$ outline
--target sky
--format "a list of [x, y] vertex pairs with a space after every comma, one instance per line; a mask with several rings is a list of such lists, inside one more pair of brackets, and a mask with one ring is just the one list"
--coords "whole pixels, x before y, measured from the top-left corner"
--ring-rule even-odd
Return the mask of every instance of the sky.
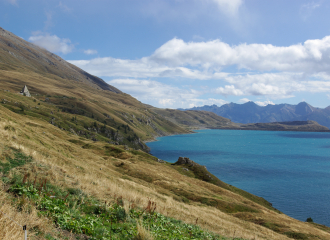
[[186, 108], [214, 104], [220, 106], [229, 102], [242, 103], [253, 101], [260, 105], [287, 103], [294, 104], [305, 101], [313, 106], [323, 108], [330, 105], [330, 1], [324, 0], [138, 0], [0, 0], [0, 26], [20, 37], [52, 52], [66, 60], [136, 98], [141, 102], [162, 108]]

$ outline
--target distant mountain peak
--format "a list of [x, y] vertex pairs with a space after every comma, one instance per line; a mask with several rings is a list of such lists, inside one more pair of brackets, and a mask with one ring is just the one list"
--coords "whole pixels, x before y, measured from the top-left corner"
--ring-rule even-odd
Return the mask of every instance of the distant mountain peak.
[[249, 101], [243, 104], [244, 105], [253, 105], [260, 106], [255, 103], [256, 102], [251, 101]]
[[313, 111], [314, 113], [314, 107], [313, 107], [307, 103], [305, 102], [300, 102], [296, 107], [296, 108], [295, 112], [300, 115], [307, 115], [312, 113]]
[[329, 128], [330, 126], [330, 106], [325, 109], [316, 108], [310, 105], [306, 102], [301, 102], [297, 105], [285, 104], [277, 104], [273, 105], [269, 104], [266, 106], [260, 106], [253, 102], [250, 101], [242, 104], [232, 103], [225, 104], [219, 107], [211, 106], [195, 107], [194, 110], [199, 110], [210, 111], [218, 115], [223, 117], [228, 118], [233, 122], [238, 123], [262, 123], [277, 122], [300, 121], [314, 120], [320, 124]]

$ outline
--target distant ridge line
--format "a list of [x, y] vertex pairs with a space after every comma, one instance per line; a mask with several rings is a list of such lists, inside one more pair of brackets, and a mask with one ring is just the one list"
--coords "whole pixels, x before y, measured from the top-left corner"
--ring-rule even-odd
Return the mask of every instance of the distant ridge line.
[[288, 104], [279, 104], [263, 106], [260, 106], [251, 101], [246, 103], [242, 104], [231, 103], [225, 104], [219, 107], [215, 105], [205, 105], [201, 107], [196, 107], [188, 109], [178, 109], [184, 111], [190, 110], [205, 111], [213, 112], [218, 115], [229, 119], [235, 123], [241, 123], [245, 124], [250, 123], [269, 123], [280, 122], [303, 121], [313, 120], [322, 125], [330, 129], [330, 106], [323, 109], [321, 108], [314, 107], [304, 101], [296, 105]]

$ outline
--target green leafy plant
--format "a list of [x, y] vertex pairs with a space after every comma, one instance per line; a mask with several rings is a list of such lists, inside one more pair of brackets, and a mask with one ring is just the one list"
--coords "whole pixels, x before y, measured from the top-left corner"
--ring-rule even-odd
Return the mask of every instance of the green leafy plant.
[[[135, 239], [138, 234], [138, 230], [137, 226], [140, 222], [144, 228], [149, 230], [154, 239], [226, 239], [212, 233], [207, 232], [196, 225], [187, 224], [156, 212], [156, 203], [149, 201], [147, 207], [144, 209], [133, 207], [127, 212], [124, 210], [122, 197], [117, 198], [116, 202], [109, 206], [101, 203], [97, 200], [84, 194], [80, 189], [70, 188], [65, 191], [50, 184], [43, 180], [38, 183], [34, 182], [33, 184], [25, 183], [26, 177], [24, 177], [22, 182], [18, 181], [9, 188], [9, 192], [20, 198], [27, 198], [33, 201], [39, 211], [39, 214], [47, 217], [52, 220], [61, 229], [70, 231], [77, 234], [83, 234], [89, 236], [91, 240], [102, 239]], [[51, 240], [51, 235], [47, 237]]]

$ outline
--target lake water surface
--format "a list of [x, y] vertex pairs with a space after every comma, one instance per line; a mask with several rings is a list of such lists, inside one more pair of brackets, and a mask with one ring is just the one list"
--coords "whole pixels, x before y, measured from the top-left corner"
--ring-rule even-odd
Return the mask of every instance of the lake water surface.
[[290, 132], [258, 131], [226, 130], [198, 130], [196, 134], [178, 135], [158, 138], [156, 142], [146, 143], [151, 149], [151, 154], [161, 159], [171, 162], [176, 162], [179, 156], [188, 157], [192, 160], [207, 167], [209, 171], [223, 181], [261, 197], [272, 203], [275, 208], [292, 217], [304, 221], [309, 217], [318, 223], [330, 226], [330, 133]]

